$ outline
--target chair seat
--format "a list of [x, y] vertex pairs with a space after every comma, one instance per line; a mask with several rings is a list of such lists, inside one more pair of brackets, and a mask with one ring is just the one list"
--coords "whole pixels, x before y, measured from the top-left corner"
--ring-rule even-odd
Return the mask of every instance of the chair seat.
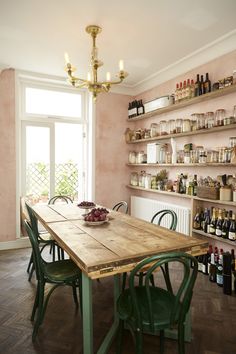
[[[169, 292], [163, 289], [156, 287], [150, 287], [149, 289], [151, 294], [152, 312], [154, 319], [154, 330], [155, 332], [161, 329], [170, 328], [170, 323], [171, 313], [173, 309], [175, 301], [175, 296]], [[133, 306], [131, 301], [131, 297], [130, 290], [126, 289], [119, 297], [117, 305], [117, 309], [119, 316], [122, 320], [128, 320], [131, 324], [135, 325], [135, 319], [132, 314], [132, 310]], [[140, 310], [142, 318], [143, 329], [148, 332], [150, 325], [150, 321], [148, 317], [148, 304], [145, 287], [135, 287]], [[177, 323], [177, 318], [175, 320]]]
[[81, 271], [80, 270], [73, 261], [69, 260], [59, 260], [61, 261], [56, 261], [49, 263], [45, 263], [44, 268], [46, 277], [51, 281], [55, 283], [63, 283], [65, 280], [68, 284], [69, 281], [74, 281], [81, 275]]

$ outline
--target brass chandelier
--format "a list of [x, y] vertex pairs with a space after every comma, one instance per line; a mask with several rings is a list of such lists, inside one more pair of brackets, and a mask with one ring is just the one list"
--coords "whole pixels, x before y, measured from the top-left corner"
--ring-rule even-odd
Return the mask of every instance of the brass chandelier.
[[79, 78], [74, 76], [74, 72], [77, 71], [75, 67], [71, 65], [68, 54], [65, 52], [65, 58], [66, 64], [65, 71], [67, 72], [69, 81], [74, 87], [83, 88], [87, 88], [93, 95], [94, 100], [96, 101], [97, 95], [101, 92], [109, 92], [111, 85], [120, 84], [128, 75], [128, 73], [124, 71], [124, 65], [123, 60], [119, 60], [119, 71], [116, 76], [120, 79], [111, 81], [111, 76], [110, 72], [107, 72], [106, 77], [106, 81], [98, 81], [97, 72], [98, 68], [102, 66], [103, 62], [98, 59], [98, 49], [96, 46], [96, 38], [98, 34], [102, 31], [101, 27], [94, 25], [90, 25], [85, 28], [86, 32], [90, 34], [93, 42], [91, 55], [90, 70], [88, 73], [87, 80]]

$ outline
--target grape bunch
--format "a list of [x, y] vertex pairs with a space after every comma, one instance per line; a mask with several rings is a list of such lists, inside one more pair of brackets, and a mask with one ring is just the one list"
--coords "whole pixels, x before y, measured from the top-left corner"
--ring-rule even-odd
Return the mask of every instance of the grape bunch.
[[87, 208], [93, 207], [96, 205], [94, 204], [96, 203], [87, 201], [83, 201], [77, 205], [82, 208], [84, 207]]
[[85, 222], [86, 221], [92, 222], [105, 221], [109, 212], [107, 209], [103, 208], [93, 208], [84, 218]]

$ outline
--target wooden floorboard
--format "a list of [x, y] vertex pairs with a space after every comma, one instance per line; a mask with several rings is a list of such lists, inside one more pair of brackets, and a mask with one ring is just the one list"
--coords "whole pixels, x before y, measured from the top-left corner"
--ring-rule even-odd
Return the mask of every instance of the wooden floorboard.
[[[35, 345], [31, 342], [32, 326], [30, 318], [36, 287], [35, 277], [33, 276], [32, 281], [28, 283], [26, 270], [30, 254], [30, 249], [0, 251], [0, 353], [9, 354], [82, 354], [82, 327], [80, 313], [75, 309], [71, 289], [67, 287], [57, 289], [50, 300], [43, 325], [41, 326]], [[186, 354], [236, 354], [236, 296], [227, 296], [222, 294], [222, 288], [208, 281], [207, 277], [200, 273], [197, 280], [192, 305], [192, 322], [193, 340], [186, 344]], [[112, 277], [99, 281], [93, 281], [94, 318], [95, 350], [98, 346], [111, 324], [113, 313], [113, 290]], [[144, 335], [145, 354], [159, 354], [159, 339], [152, 336]], [[126, 334], [123, 354], [134, 354], [134, 348], [131, 336]], [[165, 348], [165, 354], [177, 354], [177, 346], [175, 341], [166, 339]], [[109, 354], [115, 354], [115, 344], [110, 349]]]

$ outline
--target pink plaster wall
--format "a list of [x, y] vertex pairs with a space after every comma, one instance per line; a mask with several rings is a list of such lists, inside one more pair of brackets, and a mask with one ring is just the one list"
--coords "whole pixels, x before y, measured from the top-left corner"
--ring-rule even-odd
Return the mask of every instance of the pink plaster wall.
[[4, 70], [0, 75], [0, 130], [1, 134], [0, 151], [0, 202], [1, 206], [0, 219], [0, 241], [8, 241], [16, 239], [16, 164], [15, 133], [15, 71], [11, 69], [9, 70]]
[[128, 201], [129, 197], [129, 192], [126, 187], [129, 182], [129, 170], [125, 163], [126, 163], [129, 149], [127, 144], [125, 144], [124, 133], [126, 126], [128, 103], [131, 99], [131, 97], [126, 95], [111, 93], [107, 94], [100, 94], [97, 100], [96, 107], [96, 145], [95, 164], [96, 168], [95, 175], [96, 180], [95, 185], [95, 196], [96, 202], [108, 207], [112, 207], [117, 201], [124, 200]]

